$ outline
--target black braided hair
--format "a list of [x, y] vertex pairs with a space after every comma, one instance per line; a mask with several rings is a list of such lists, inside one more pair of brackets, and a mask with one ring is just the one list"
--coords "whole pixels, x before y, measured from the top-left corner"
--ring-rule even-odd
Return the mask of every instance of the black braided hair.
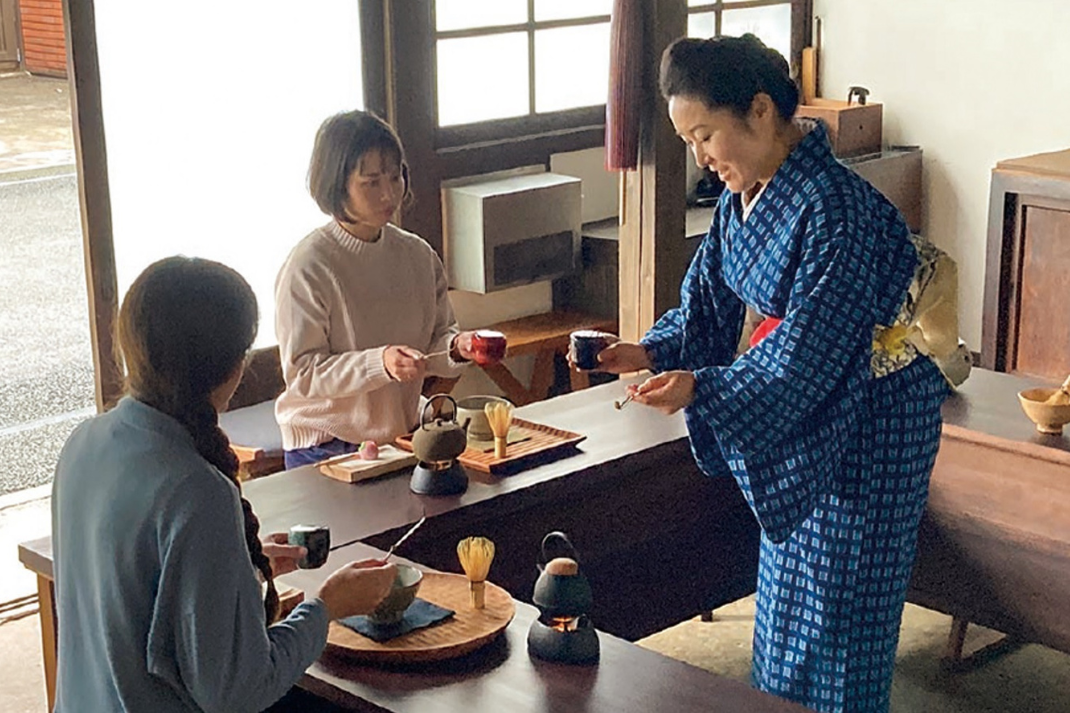
[[[127, 391], [135, 398], [175, 418], [190, 432], [199, 454], [240, 487], [237, 458], [219, 425], [217, 412], [211, 400], [212, 392], [227, 382], [242, 365], [245, 355], [255, 339], [258, 315], [255, 296], [247, 282], [234, 269], [209, 260], [176, 256], [153, 263], [136, 279], [124, 298], [117, 325], [117, 344], [126, 369]], [[268, 585], [264, 604], [267, 623], [272, 623], [278, 615], [279, 602], [270, 564], [259, 539], [259, 522], [245, 497], [241, 497], [245, 535], [249, 557]]]

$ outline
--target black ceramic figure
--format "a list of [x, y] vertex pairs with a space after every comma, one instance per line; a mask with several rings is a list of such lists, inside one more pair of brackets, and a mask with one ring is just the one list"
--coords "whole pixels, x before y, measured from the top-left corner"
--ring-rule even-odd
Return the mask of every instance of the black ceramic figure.
[[307, 555], [298, 562], [298, 567], [302, 569], [312, 569], [321, 567], [326, 563], [330, 549], [330, 531], [328, 526], [296, 525], [291, 528], [288, 535], [288, 544], [306, 547]]
[[[600, 649], [597, 634], [587, 614], [593, 602], [592, 593], [587, 579], [580, 571], [574, 548], [565, 533], [554, 531], [545, 536], [542, 543], [542, 558], [545, 564], [539, 564], [540, 574], [535, 584], [533, 603], [540, 609], [540, 617], [533, 622], [528, 634], [528, 648], [530, 656], [561, 663], [587, 664], [599, 661]], [[569, 556], [550, 558], [550, 553], [554, 548], [565, 551]]]

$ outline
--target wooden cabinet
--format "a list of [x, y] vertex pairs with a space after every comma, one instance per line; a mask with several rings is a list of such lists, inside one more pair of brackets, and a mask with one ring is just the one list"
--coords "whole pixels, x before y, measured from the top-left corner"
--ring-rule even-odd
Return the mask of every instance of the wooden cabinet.
[[879, 153], [853, 158], [843, 159], [844, 163], [868, 181], [899, 209], [909, 229], [915, 233], [920, 233], [922, 229], [922, 150], [917, 147], [892, 147]]
[[981, 364], [987, 368], [1061, 382], [1070, 370], [1070, 200], [1070, 150], [1001, 161], [992, 172], [986, 267]]

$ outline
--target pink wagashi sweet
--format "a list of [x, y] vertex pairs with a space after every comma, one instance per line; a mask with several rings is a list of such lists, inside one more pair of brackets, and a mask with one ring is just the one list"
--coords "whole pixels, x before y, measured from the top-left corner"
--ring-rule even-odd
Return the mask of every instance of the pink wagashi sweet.
[[377, 460], [379, 457], [379, 446], [373, 441], [364, 441], [359, 445], [358, 453], [361, 459], [366, 460]]

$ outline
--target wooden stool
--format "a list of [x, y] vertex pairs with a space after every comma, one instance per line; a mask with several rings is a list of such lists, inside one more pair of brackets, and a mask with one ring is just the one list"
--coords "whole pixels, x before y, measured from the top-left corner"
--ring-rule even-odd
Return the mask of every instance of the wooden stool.
[[220, 414], [220, 426], [231, 441], [231, 449], [237, 455], [240, 465], [239, 475], [244, 479], [254, 478], [284, 470], [284, 454], [281, 433], [274, 416], [274, 400], [269, 400]]
[[[569, 347], [569, 334], [582, 328], [617, 333], [617, 320], [610, 318], [604, 318], [576, 312], [552, 312], [505, 321], [485, 327], [505, 334], [508, 343], [506, 356], [511, 357], [532, 354], [536, 357], [530, 387], [525, 387], [502, 363], [481, 367], [514, 405], [520, 406], [547, 398], [554, 379], [554, 358], [556, 354], [567, 354]], [[571, 390], [586, 389], [589, 385], [588, 374], [572, 370], [570, 374]]]

